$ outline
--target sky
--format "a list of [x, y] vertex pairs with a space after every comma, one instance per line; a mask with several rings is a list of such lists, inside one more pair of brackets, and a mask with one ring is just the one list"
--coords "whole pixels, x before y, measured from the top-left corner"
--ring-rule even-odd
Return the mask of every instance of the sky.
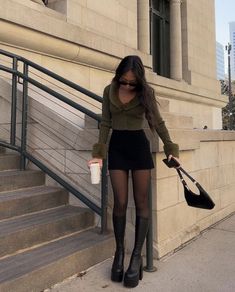
[[[229, 31], [229, 22], [235, 22], [235, 0], [215, 0], [215, 10], [216, 30], [216, 41], [217, 41], [225, 46], [226, 45], [230, 42]], [[225, 54], [225, 62], [226, 72], [227, 70], [227, 63], [226, 52]]]
[[229, 41], [229, 22], [235, 22], [235, 0], [215, 0], [215, 7], [216, 27], [216, 40], [224, 45], [226, 45]]

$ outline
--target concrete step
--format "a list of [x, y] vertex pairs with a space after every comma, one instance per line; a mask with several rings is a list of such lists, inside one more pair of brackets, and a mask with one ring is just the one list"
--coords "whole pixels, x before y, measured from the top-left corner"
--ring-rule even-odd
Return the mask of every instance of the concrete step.
[[193, 118], [190, 116], [186, 116], [175, 113], [165, 112], [164, 113], [163, 111], [162, 116], [165, 121], [166, 125], [168, 129], [193, 129]]
[[0, 147], [0, 153], [2, 153], [0, 154], [5, 153], [5, 148], [1, 146]]
[[17, 292], [38, 292], [50, 287], [54, 284], [59, 282], [70, 276], [85, 270], [89, 267], [102, 261], [108, 258], [113, 254], [114, 244], [114, 239], [110, 234], [104, 235], [100, 235], [98, 229], [92, 229], [52, 242], [40, 247], [0, 260], [0, 292], [8, 292], [12, 291]]
[[199, 149], [200, 147], [200, 140], [197, 131], [192, 129], [170, 129], [169, 131], [172, 141], [179, 144], [179, 148], [181, 151], [184, 150], [192, 150]]
[[0, 151], [0, 171], [5, 170], [15, 170], [20, 168], [20, 156], [18, 154], [8, 153], [1, 153]]
[[[167, 128], [170, 129], [185, 129], [192, 130], [193, 126], [193, 118], [190, 116], [186, 116], [175, 113], [166, 112], [162, 112], [161, 115], [162, 117], [165, 122]], [[144, 128], [148, 129], [149, 128], [147, 120], [145, 120], [144, 124]]]
[[[180, 151], [187, 150], [192, 150], [199, 149], [200, 147], [200, 139], [199, 135], [197, 131], [192, 129], [169, 129], [169, 133], [171, 138], [173, 142], [179, 144], [179, 147]], [[153, 137], [152, 133], [148, 130], [144, 132], [146, 132], [147, 136], [151, 142], [153, 152], [163, 152], [163, 144], [160, 138]]]
[[13, 190], [30, 187], [35, 186], [43, 185], [45, 182], [45, 176], [43, 172], [36, 170], [28, 170], [24, 171], [16, 170], [11, 170], [9, 171], [0, 171], [0, 192], [4, 191]]
[[43, 210], [60, 206], [68, 204], [69, 196], [67, 192], [63, 188], [44, 186], [35, 186], [37, 187], [32, 187], [24, 189], [4, 192], [0, 193], [0, 220], [12, 217]]
[[[92, 118], [87, 115], [85, 115], [84, 120], [84, 128], [89, 129], [97, 129], [98, 127], [98, 121], [96, 121], [96, 120]], [[101, 113], [99, 116], [101, 117]]]
[[94, 216], [90, 209], [70, 206], [65, 206], [63, 207], [55, 208], [40, 212], [1, 221], [0, 224], [0, 257], [13, 253], [21, 249], [24, 249], [44, 242], [49, 241], [68, 234], [87, 228], [92, 227], [94, 223]]

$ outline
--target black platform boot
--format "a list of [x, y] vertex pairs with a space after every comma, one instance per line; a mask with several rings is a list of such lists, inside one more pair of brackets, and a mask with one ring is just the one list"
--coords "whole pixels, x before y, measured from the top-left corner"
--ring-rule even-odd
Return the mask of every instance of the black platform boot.
[[124, 257], [124, 238], [126, 222], [126, 216], [117, 216], [113, 215], [113, 225], [116, 243], [116, 250], [114, 259], [111, 272], [111, 280], [117, 282], [121, 282], [123, 279], [124, 267], [123, 269]]
[[143, 264], [141, 254], [141, 252], [145, 239], [148, 229], [148, 225], [149, 221], [148, 218], [138, 216], [136, 217], [135, 236], [135, 244], [134, 249], [132, 253], [129, 266], [125, 274], [124, 279], [124, 285], [127, 287], [136, 287], [138, 284], [140, 279], [141, 281], [143, 277]]

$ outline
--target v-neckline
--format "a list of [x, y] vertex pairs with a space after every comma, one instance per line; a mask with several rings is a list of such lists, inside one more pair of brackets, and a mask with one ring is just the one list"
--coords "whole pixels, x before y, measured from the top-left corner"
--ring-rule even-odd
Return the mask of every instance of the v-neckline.
[[132, 101], [133, 100], [135, 99], [137, 94], [135, 92], [135, 95], [127, 102], [122, 102], [121, 98], [120, 97], [119, 88], [117, 88], [116, 95], [117, 93], [117, 97], [121, 104], [124, 105], [130, 104]]
[[140, 103], [139, 98], [138, 99], [137, 94], [128, 102], [126, 103], [122, 103], [119, 97], [118, 91], [118, 87], [117, 85], [112, 83], [110, 88], [110, 92], [109, 96], [112, 103], [121, 108], [124, 107], [127, 109], [132, 108], [136, 106]]

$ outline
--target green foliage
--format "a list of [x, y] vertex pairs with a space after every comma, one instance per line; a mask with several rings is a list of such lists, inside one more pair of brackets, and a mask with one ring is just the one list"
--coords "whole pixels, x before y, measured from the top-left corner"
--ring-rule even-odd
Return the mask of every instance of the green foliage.
[[[223, 129], [226, 129], [235, 130], [235, 95], [232, 95], [231, 98], [230, 102], [222, 109], [222, 115], [223, 125]], [[221, 86], [221, 93], [226, 95], [229, 96], [229, 93], [228, 86], [225, 82], [224, 80], [220, 80]], [[235, 85], [235, 81], [233, 81], [234, 83]]]
[[220, 80], [221, 90], [221, 94], [229, 95], [228, 94], [228, 86], [224, 80]]

